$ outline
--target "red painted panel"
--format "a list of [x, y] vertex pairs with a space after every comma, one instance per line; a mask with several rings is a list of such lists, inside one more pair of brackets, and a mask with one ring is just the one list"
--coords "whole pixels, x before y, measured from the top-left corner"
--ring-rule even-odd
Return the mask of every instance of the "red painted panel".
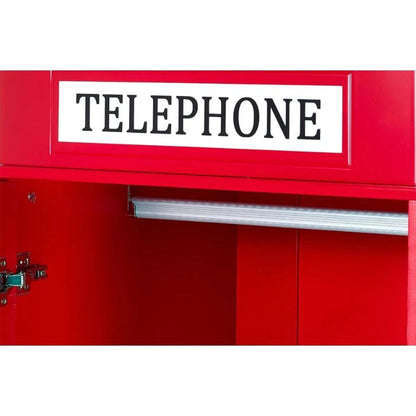
[[416, 201], [409, 201], [409, 207], [408, 211], [409, 215], [408, 250], [408, 289], [407, 312], [407, 343], [410, 345], [416, 345]]
[[[310, 231], [302, 230], [299, 237], [299, 344], [406, 344], [407, 310], [407, 237], [333, 232]], [[301, 205], [312, 207], [327, 207], [345, 209], [375, 210], [397, 212], [407, 212], [407, 201], [384, 201], [361, 199], [310, 197], [301, 197]]]
[[[296, 344], [297, 340], [297, 241], [298, 231], [294, 230], [262, 227], [238, 226], [237, 257], [237, 307], [236, 338], [237, 344], [266, 345], [281, 345]], [[278, 203], [288, 205], [297, 205], [298, 198], [293, 196], [262, 196], [245, 194], [240, 196], [240, 201], [263, 203]]]
[[299, 243], [299, 344], [406, 344], [407, 310], [407, 239], [402, 237], [313, 231], [301, 231]]
[[[352, 128], [351, 132], [352, 152], [351, 156], [353, 170], [360, 176], [366, 177], [366, 182], [379, 183], [380, 177], [391, 178], [391, 180], [383, 183], [415, 185], [415, 75], [414, 71], [404, 72], [381, 71], [373, 72], [364, 71], [353, 77], [352, 86], [352, 111], [351, 116]], [[396, 180], [400, 177], [407, 180]]]
[[[338, 155], [285, 152], [245, 151], [225, 149], [157, 148], [144, 146], [88, 145], [69, 145], [61, 143], [56, 147], [57, 114], [55, 105], [50, 119], [50, 94], [56, 103], [57, 81], [68, 79], [173, 82], [262, 83], [347, 84], [348, 72], [302, 72], [250, 71], [102, 72], [54, 72], [51, 90], [50, 72], [34, 72], [22, 73], [0, 72], [0, 133], [6, 144], [0, 150], [0, 161], [10, 166], [30, 166], [138, 172], [146, 172], [262, 178], [277, 178], [399, 185], [415, 185], [414, 153], [414, 75], [412, 71], [397, 72], [387, 71], [351, 71], [351, 166], [346, 165], [345, 153], [340, 161]], [[49, 132], [49, 122], [53, 128]]]
[[38, 166], [52, 166], [49, 153], [50, 117], [50, 72], [42, 71], [0, 71], [0, 135], [1, 139], [0, 154], [0, 164]]
[[[412, 279], [412, 255], [409, 256], [410, 273], [408, 277], [408, 244], [406, 237], [399, 237], [223, 225], [139, 220], [126, 216], [126, 186], [40, 181], [0, 181], [0, 197], [11, 204], [0, 204], [0, 249], [13, 259], [16, 252], [30, 250], [34, 261], [48, 263], [50, 278], [33, 285], [30, 295], [10, 299], [10, 305], [0, 309], [0, 344], [234, 344], [353, 344], [412, 344]], [[234, 201], [272, 204], [299, 205], [297, 196], [202, 191], [179, 189], [135, 188], [132, 193], [147, 196]], [[306, 206], [380, 210], [407, 212], [407, 202], [340, 198], [300, 197], [301, 205]], [[35, 205], [28, 202], [27, 193], [34, 191], [38, 195]], [[412, 232], [409, 241], [409, 255], [412, 251]]]
[[[281, 72], [214, 71], [210, 72], [203, 71], [159, 72], [53, 72], [52, 81], [52, 100], [51, 138], [52, 158], [57, 159], [63, 157], [67, 160], [73, 160], [80, 167], [94, 167], [98, 169], [106, 169], [116, 163], [116, 169], [133, 171], [138, 169], [151, 172], [190, 173], [211, 175], [236, 176], [276, 177], [276, 164], [282, 165], [279, 169], [292, 166], [312, 169], [316, 165], [325, 171], [329, 167], [344, 169], [348, 167], [348, 73], [344, 72], [323, 73]], [[58, 122], [58, 114], [59, 82], [65, 80], [123, 81], [162, 82], [256, 84], [285, 84], [340, 85], [344, 87], [343, 104], [344, 111], [343, 154], [335, 154], [300, 152], [289, 152], [225, 149], [187, 148], [183, 147], [111, 145], [93, 144], [61, 143], [57, 142]]]
[[[16, 197], [19, 218], [17, 244], [19, 250], [30, 250], [33, 260], [49, 265], [49, 278], [32, 286], [31, 294], [18, 298], [14, 343], [23, 344], [233, 344], [235, 340], [235, 250], [236, 228], [232, 226], [143, 220], [128, 217], [126, 204], [127, 190], [125, 186], [98, 185], [61, 182], [35, 181], [18, 181], [16, 185]], [[36, 192], [37, 198], [35, 205], [27, 201], [27, 192]]]
[[211, 176], [161, 174], [137, 172], [105, 171], [100, 171], [80, 169], [65, 169], [30, 167], [20, 167], [0, 166], [0, 178], [38, 179], [72, 181], [95, 183], [124, 184], [158, 187], [169, 187], [181, 188], [255, 192], [259, 193], [317, 195], [340, 197], [403, 200], [411, 200], [416, 198], [416, 188], [412, 186], [393, 186], [352, 183], [285, 180], [280, 179], [276, 180], [266, 179]]
[[[16, 259], [16, 246], [17, 240], [16, 229], [17, 225], [16, 206], [16, 202], [14, 198], [15, 192], [14, 186], [10, 182], [4, 181], [0, 181], [0, 257], [5, 258], [7, 262], [7, 270], [15, 271]], [[0, 294], [0, 298], [7, 301], [7, 306], [0, 306], [0, 345], [15, 342], [16, 299], [14, 295], [14, 291], [8, 291], [6, 296]]]
[[[299, 238], [299, 344], [406, 344], [407, 310], [407, 237], [333, 232], [309, 231], [301, 230]], [[301, 205], [305, 206], [407, 212], [407, 203], [403, 201], [382, 201], [339, 198], [301, 197]]]

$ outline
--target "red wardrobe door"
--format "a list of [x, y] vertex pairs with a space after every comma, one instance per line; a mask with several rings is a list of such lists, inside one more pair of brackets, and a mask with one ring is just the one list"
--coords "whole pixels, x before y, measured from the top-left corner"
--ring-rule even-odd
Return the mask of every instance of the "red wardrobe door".
[[407, 237], [316, 231], [301, 231], [299, 241], [299, 344], [406, 344], [407, 306]]
[[[386, 344], [406, 344], [407, 315], [408, 237], [383, 235], [340, 232], [301, 230], [299, 236], [299, 344], [359, 344], [363, 345]], [[328, 198], [312, 196], [302, 196], [301, 205], [313, 207], [322, 207], [393, 212], [407, 212], [407, 201], [396, 201], [342, 198]]]
[[[7, 263], [6, 268], [11, 271], [15, 271], [16, 261], [16, 245], [17, 241], [16, 234], [16, 226], [17, 222], [16, 211], [16, 202], [14, 198], [14, 187], [12, 183], [0, 180], [0, 258], [5, 259]], [[0, 345], [5, 344], [14, 344], [16, 337], [15, 331], [16, 329], [15, 323], [16, 319], [16, 296], [9, 292], [7, 296], [0, 294], [0, 299], [4, 305], [0, 305]], [[3, 302], [7, 302], [6, 306]]]

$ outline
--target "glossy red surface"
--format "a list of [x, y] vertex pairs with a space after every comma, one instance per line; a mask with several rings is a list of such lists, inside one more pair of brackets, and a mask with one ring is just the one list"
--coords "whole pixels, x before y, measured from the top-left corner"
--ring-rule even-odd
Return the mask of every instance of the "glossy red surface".
[[167, 187], [208, 190], [242, 191], [264, 193], [319, 195], [341, 197], [404, 200], [416, 199], [416, 188], [411, 186], [395, 186], [347, 183], [337, 182], [318, 182], [314, 181], [278, 180], [213, 176], [154, 174], [150, 173], [72, 169], [21, 167], [0, 166], [0, 178], [41, 179], [63, 181], [71, 181], [149, 186], [158, 187]]
[[[12, 270], [18, 251], [31, 251], [32, 261], [49, 265], [49, 279], [34, 284], [29, 295], [17, 296], [11, 291], [7, 306], [0, 308], [0, 344], [406, 344], [416, 344], [415, 213], [415, 198], [415, 136], [414, 72], [374, 72], [91, 72], [0, 72], [0, 179], [0, 205], [0, 257], [6, 257]], [[206, 149], [166, 149], [138, 146], [87, 146], [56, 144], [57, 81], [66, 79], [258, 83], [341, 83], [350, 85], [351, 100], [350, 153], [333, 158], [323, 155], [290, 154]], [[134, 185], [133, 193], [145, 196], [404, 212], [409, 211], [409, 238], [386, 236], [131, 219], [127, 214], [127, 184]], [[27, 200], [29, 191], [37, 194], [35, 205]], [[352, 164], [344, 166], [348, 156]]]
[[[49, 264], [49, 278], [33, 285], [30, 294], [18, 297], [8, 296], [8, 306], [0, 308], [0, 344], [321, 344], [404, 344], [412, 341], [413, 315], [408, 305], [411, 300], [412, 273], [407, 273], [407, 238], [400, 237], [239, 226], [141, 220], [126, 216], [126, 186], [26, 180], [0, 182], [1, 199], [12, 201], [10, 205], [2, 204], [0, 246], [12, 261], [16, 252], [30, 250], [34, 261]], [[407, 202], [341, 198], [301, 197], [290, 195], [202, 191], [179, 189], [138, 187], [132, 191], [144, 196], [232, 201], [382, 210], [406, 212]], [[37, 194], [35, 205], [26, 200], [29, 191]]]
[[[235, 340], [235, 226], [140, 220], [126, 216], [126, 187], [116, 186], [38, 181], [26, 181], [7, 184], [15, 188], [10, 195], [16, 201], [18, 221], [17, 227], [12, 234], [17, 236], [18, 251], [30, 249], [32, 260], [46, 262], [49, 267], [49, 278], [35, 283], [30, 294], [16, 298], [16, 308], [7, 306], [0, 308], [1, 344], [233, 344]], [[27, 201], [27, 192], [36, 192], [36, 204]], [[3, 245], [7, 243], [3, 232], [0, 237]]]
[[[298, 244], [298, 230], [259, 227], [239, 226], [237, 244], [237, 301], [236, 340], [237, 344], [271, 345], [275, 344], [282, 345], [297, 344], [297, 288], [298, 272], [297, 268]], [[266, 195], [262, 197], [254, 194], [240, 195], [240, 202], [291, 205], [298, 205], [298, 197], [292, 196]]]
[[408, 253], [408, 286], [407, 291], [408, 295], [407, 302], [407, 343], [410, 345], [416, 345], [416, 201], [409, 201], [409, 209], [408, 207], [409, 218]]
[[[16, 201], [12, 199], [13, 191], [13, 185], [5, 181], [0, 181], [0, 256], [7, 260], [7, 270], [14, 270], [16, 259], [17, 239], [17, 235], [15, 231], [17, 218], [16, 211]], [[15, 332], [16, 306], [16, 298], [13, 296], [6, 296], [0, 295], [0, 299], [7, 299], [7, 305], [0, 308], [0, 345], [7, 343], [10, 339], [14, 337]], [[9, 201], [9, 203], [5, 203], [2, 201]]]
[[[302, 167], [303, 172], [327, 171], [328, 167], [343, 170], [348, 167], [348, 72], [321, 73], [283, 72], [213, 71], [209, 72], [199, 71], [189, 72], [52, 72], [51, 161], [61, 161], [72, 166], [87, 168], [171, 173], [180, 174], [194, 174], [232, 176], [279, 177], [287, 169], [294, 172]], [[344, 129], [343, 134], [344, 150], [342, 154], [313, 154], [306, 152], [279, 152], [227, 149], [212, 149], [154, 146], [141, 146], [62, 143], [57, 142], [59, 81], [63, 80], [120, 81], [218, 83], [245, 84], [298, 84], [327, 85], [342, 85], [344, 89], [343, 103], [344, 107]]]
[[[171, 173], [186, 175], [207, 175], [242, 178], [263, 178], [411, 186], [415, 184], [414, 135], [414, 73], [410, 71], [395, 72], [391, 71], [289, 72], [267, 71], [122, 72], [100, 71], [101, 72], [0, 72], [0, 133], [3, 142], [0, 151], [0, 162], [8, 166], [55, 168], [133, 172]], [[274, 152], [221, 149], [171, 148], [144, 146], [126, 146], [56, 143], [58, 80], [92, 80], [176, 82], [235, 83], [262, 84], [275, 83], [343, 85], [351, 94], [350, 123], [350, 150], [346, 145], [341, 159], [338, 155], [295, 152]], [[348, 127], [348, 93], [344, 97], [344, 125]], [[344, 139], [349, 134], [344, 130]]]
[[[407, 237], [301, 230], [299, 240], [299, 344], [354, 344], [407, 344]], [[324, 206], [336, 208], [380, 210], [407, 212], [407, 203], [399, 201], [375, 201], [343, 199], [332, 199], [317, 197], [301, 197], [301, 205], [312, 207]]]
[[403, 237], [389, 237], [372, 235], [344, 234], [305, 231], [300, 234], [299, 289], [299, 344], [365, 344], [406, 344], [407, 306], [407, 240]]

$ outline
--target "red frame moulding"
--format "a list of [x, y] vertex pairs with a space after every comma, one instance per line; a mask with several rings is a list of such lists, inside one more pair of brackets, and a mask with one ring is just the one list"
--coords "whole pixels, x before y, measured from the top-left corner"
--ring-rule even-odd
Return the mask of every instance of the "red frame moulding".
[[[182, 173], [205, 175], [271, 177], [282, 174], [282, 168], [294, 173], [293, 166], [310, 174], [315, 170], [324, 172], [329, 168], [338, 171], [348, 170], [349, 146], [348, 142], [349, 72], [312, 72], [308, 73], [296, 72], [223, 71], [133, 72], [58, 72], [52, 72], [51, 135], [51, 154], [66, 160], [69, 155], [77, 155], [90, 163], [99, 163], [95, 157], [98, 153], [101, 160], [108, 159], [111, 166], [115, 166], [119, 170], [133, 170], [139, 163], [143, 170], [151, 172]], [[276, 152], [251, 150], [195, 148], [160, 146], [101, 145], [80, 143], [58, 143], [58, 115], [59, 81], [70, 81], [86, 81], [161, 82], [249, 84], [278, 84], [339, 85], [343, 86], [343, 154], [334, 154], [299, 152]]]
[[[7, 138], [0, 149], [0, 163], [10, 166], [137, 172], [165, 174], [241, 178], [299, 180], [405, 186], [415, 186], [414, 105], [414, 72], [410, 71], [171, 71], [99, 71], [9, 72], [0, 72], [0, 136]], [[207, 149], [148, 146], [78, 144], [57, 142], [57, 107], [58, 87], [60, 80], [227, 83], [262, 84], [309, 84], [342, 85], [344, 89], [344, 148], [342, 156], [320, 153], [251, 151], [230, 149]]]
[[114, 171], [108, 170], [95, 170], [13, 166], [0, 166], [0, 178], [35, 179], [119, 184], [143, 186], [166, 187], [221, 190], [250, 192], [292, 194], [319, 195], [326, 196], [379, 199], [408, 200], [416, 199], [416, 186], [398, 186], [356, 183], [331, 182], [298, 180], [229, 177], [172, 174], [160, 173]]

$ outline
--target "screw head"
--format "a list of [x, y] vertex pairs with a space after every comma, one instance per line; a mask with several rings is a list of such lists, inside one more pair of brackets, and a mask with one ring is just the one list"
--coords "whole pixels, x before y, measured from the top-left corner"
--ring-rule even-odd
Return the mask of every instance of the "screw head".
[[0, 263], [0, 267], [3, 268], [5, 268], [7, 265], [7, 261], [5, 259], [1, 259]]
[[33, 203], [37, 203], [36, 202], [37, 197], [35, 192], [30, 192], [27, 197], [29, 202], [35, 204]]
[[3, 306], [7, 304], [7, 300], [8, 299], [4, 298], [0, 300], [0, 304]]

